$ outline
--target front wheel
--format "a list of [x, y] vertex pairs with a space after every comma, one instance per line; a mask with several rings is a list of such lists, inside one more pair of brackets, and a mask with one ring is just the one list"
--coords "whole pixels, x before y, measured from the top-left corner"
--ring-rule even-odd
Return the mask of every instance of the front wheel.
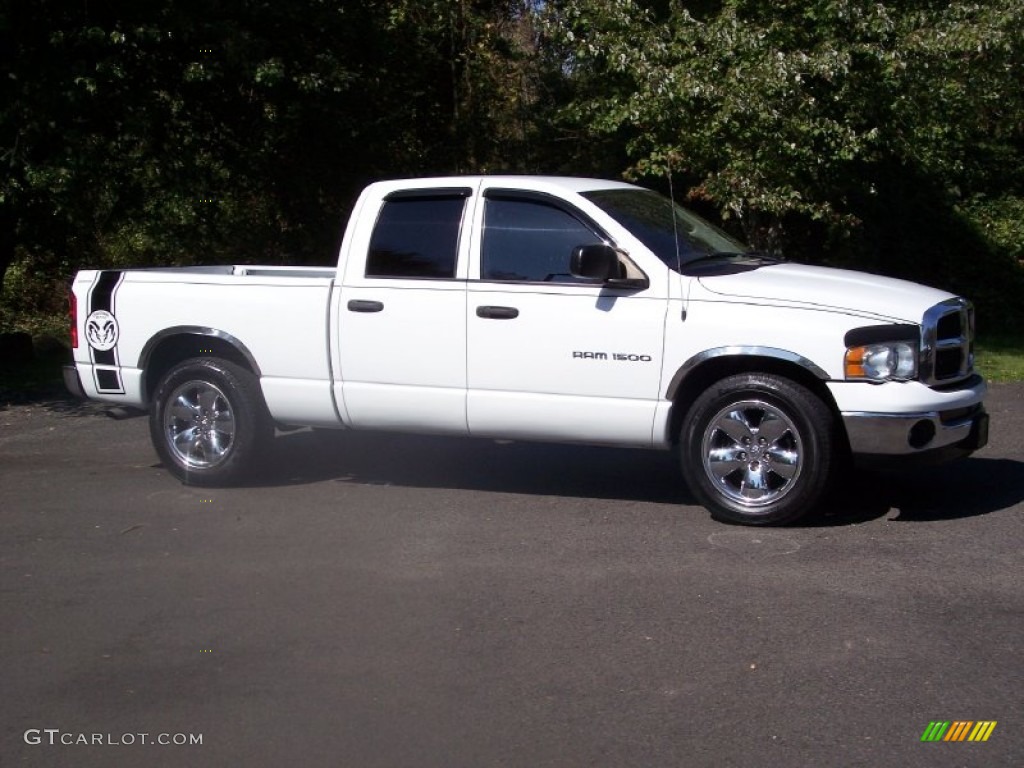
[[731, 376], [716, 383], [698, 397], [683, 420], [680, 436], [682, 471], [689, 488], [714, 517], [727, 522], [749, 525], [765, 525], [791, 523], [811, 510], [829, 484], [835, 457], [835, 421], [829, 408], [812, 391], [780, 375], [751, 373]]
[[164, 465], [184, 484], [201, 486], [228, 485], [238, 482], [252, 467], [259, 453], [273, 433], [256, 377], [248, 371], [230, 362], [214, 358], [194, 358], [179, 363], [166, 374], [157, 387], [150, 415], [151, 439]]

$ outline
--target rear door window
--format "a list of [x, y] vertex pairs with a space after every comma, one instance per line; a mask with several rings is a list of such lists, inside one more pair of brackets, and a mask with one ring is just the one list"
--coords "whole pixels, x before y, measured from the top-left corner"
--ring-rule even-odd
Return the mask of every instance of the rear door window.
[[455, 277], [460, 229], [465, 201], [465, 194], [446, 195], [392, 195], [385, 200], [372, 235], [366, 265], [366, 277], [391, 278], [420, 278], [451, 279]]

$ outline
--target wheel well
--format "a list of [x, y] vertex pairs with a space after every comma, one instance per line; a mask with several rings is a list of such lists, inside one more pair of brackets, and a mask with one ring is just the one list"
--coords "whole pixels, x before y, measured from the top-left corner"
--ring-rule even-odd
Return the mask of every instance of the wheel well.
[[149, 403], [159, 382], [172, 367], [185, 360], [196, 357], [210, 357], [229, 361], [258, 376], [248, 357], [234, 345], [222, 338], [192, 333], [183, 333], [162, 339], [152, 350], [143, 364], [145, 368], [144, 375], [144, 398]]
[[829, 408], [839, 422], [839, 409], [826, 383], [810, 371], [796, 363], [777, 358], [752, 355], [731, 355], [709, 359], [689, 372], [676, 388], [669, 423], [669, 438], [673, 445], [677, 444], [680, 428], [688, 410], [699, 394], [718, 381], [729, 376], [744, 373], [764, 373], [782, 376], [802, 385], [818, 396]]

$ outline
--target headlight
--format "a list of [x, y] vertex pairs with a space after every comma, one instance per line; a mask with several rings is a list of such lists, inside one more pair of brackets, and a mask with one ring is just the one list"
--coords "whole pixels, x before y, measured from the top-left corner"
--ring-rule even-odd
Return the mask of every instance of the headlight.
[[916, 345], [905, 341], [875, 343], [849, 347], [845, 356], [845, 374], [848, 379], [863, 379], [872, 381], [909, 380], [916, 378], [918, 357]]

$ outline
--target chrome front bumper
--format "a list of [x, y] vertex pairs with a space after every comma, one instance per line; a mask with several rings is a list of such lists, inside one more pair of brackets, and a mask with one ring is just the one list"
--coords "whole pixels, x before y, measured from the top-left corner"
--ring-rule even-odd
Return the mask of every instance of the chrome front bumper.
[[843, 412], [842, 416], [852, 453], [858, 455], [904, 456], [928, 453], [948, 448], [961, 448], [964, 454], [980, 449], [988, 442], [988, 416], [982, 405], [942, 412], [934, 411], [914, 413], [890, 414], [863, 412]]

